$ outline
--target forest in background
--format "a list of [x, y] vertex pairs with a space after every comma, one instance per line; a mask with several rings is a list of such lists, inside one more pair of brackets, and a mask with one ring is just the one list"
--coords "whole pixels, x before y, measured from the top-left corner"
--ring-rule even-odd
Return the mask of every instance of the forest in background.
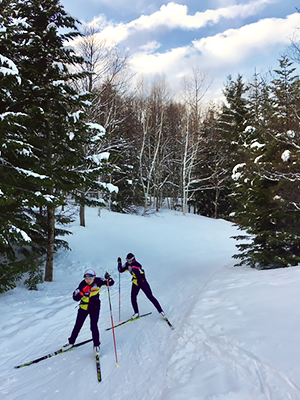
[[200, 66], [192, 66], [191, 75], [182, 79], [182, 92], [173, 94], [167, 77], [162, 74], [149, 83], [142, 77], [134, 83], [130, 74], [130, 56], [116, 47], [100, 39], [93, 27], [82, 27], [66, 12], [57, 0], [1, 0], [0, 5], [0, 207], [0, 291], [10, 290], [25, 273], [27, 286], [33, 290], [42, 279], [52, 282], [54, 253], [61, 247], [68, 248], [68, 242], [61, 237], [68, 234], [67, 227], [79, 211], [81, 226], [85, 225], [85, 205], [104, 206], [113, 211], [147, 213], [164, 207], [232, 221], [241, 229], [241, 235], [237, 236], [238, 264], [262, 269], [294, 266], [300, 262], [299, 135], [300, 82], [296, 67], [300, 56], [297, 38], [291, 44], [291, 55], [280, 55], [277, 70], [257, 74], [247, 80], [241, 75], [228, 77], [223, 89], [224, 101], [205, 103], [205, 96], [210, 84], [209, 72], [203, 72]]

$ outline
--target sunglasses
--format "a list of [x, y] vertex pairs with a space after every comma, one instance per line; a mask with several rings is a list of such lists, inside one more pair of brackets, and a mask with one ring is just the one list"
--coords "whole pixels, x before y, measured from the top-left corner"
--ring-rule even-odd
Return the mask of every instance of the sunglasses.
[[126, 259], [127, 262], [130, 263], [134, 261], [134, 257], [130, 258], [132, 259]]
[[88, 274], [84, 275], [84, 278], [87, 279], [94, 279], [95, 278], [94, 275]]

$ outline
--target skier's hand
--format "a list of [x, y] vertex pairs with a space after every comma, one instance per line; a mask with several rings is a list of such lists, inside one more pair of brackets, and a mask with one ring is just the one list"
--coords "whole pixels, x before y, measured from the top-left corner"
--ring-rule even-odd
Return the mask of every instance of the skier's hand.
[[120, 258], [119, 256], [117, 260], [119, 264], [122, 264], [121, 256]]
[[82, 290], [84, 296], [88, 296], [90, 292], [90, 286], [86, 285], [88, 286], [85, 286]]
[[106, 271], [105, 274], [105, 276], [104, 276], [106, 280], [110, 280], [111, 278], [110, 274]]

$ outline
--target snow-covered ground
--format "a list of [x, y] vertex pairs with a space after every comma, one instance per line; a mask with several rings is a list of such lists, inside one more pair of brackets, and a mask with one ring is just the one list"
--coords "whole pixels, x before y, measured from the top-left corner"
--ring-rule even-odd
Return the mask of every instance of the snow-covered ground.
[[[0, 400], [65, 400], [91, 398], [110, 400], [300, 400], [300, 319], [299, 314], [300, 292], [300, 267], [267, 271], [233, 267], [234, 261], [231, 257], [236, 251], [234, 240], [229, 238], [238, 231], [229, 222], [192, 215], [183, 216], [173, 211], [165, 211], [145, 217], [113, 213], [103, 210], [99, 219], [96, 209], [87, 209], [87, 228], [82, 228], [75, 222], [72, 228], [74, 235], [68, 238], [73, 251], [56, 254], [54, 282], [41, 284], [37, 292], [28, 291], [21, 286], [0, 296]], [[102, 288], [101, 295], [102, 304], [100, 320], [102, 383], [97, 381], [93, 350], [91, 342], [79, 348], [27, 367], [14, 370], [14, 366], [56, 350], [67, 341], [75, 321], [77, 310], [71, 296], [86, 268], [94, 268], [100, 277], [108, 270], [117, 283], [110, 289], [115, 324], [119, 319], [119, 275], [116, 268], [118, 255], [124, 260], [127, 252], [133, 252], [144, 267], [152, 289], [175, 328], [172, 332], [141, 291], [139, 295], [140, 312], [152, 311], [152, 315], [115, 329], [116, 335], [119, 367], [116, 366], [112, 332], [104, 330], [111, 325], [107, 288]], [[131, 276], [126, 273], [121, 275], [121, 320], [126, 319], [132, 315], [130, 300]], [[79, 336], [78, 341], [90, 338], [88, 319]]]

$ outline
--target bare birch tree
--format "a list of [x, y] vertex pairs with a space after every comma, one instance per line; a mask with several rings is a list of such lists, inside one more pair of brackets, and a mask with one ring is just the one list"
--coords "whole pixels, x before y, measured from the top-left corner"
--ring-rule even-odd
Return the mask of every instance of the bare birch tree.
[[188, 202], [191, 200], [193, 193], [192, 189], [191, 189], [194, 177], [194, 173], [197, 162], [197, 156], [201, 142], [201, 102], [209, 87], [207, 82], [208, 74], [197, 69], [193, 69], [192, 76], [184, 78], [182, 82], [183, 92], [183, 100], [185, 108], [185, 115], [183, 119], [182, 130], [182, 142], [181, 164], [182, 168], [181, 179], [181, 192], [182, 198], [181, 205], [184, 216], [188, 209]]
[[153, 205], [152, 198], [156, 196], [156, 206], [159, 206], [157, 199], [159, 197], [157, 192], [161, 187], [160, 183], [164, 179], [162, 171], [163, 167], [163, 162], [162, 151], [164, 147], [164, 127], [166, 112], [166, 108], [170, 100], [170, 96], [164, 76], [157, 76], [151, 87], [151, 91], [147, 93], [145, 81], [140, 81], [138, 96], [139, 100], [138, 111], [138, 116], [141, 126], [142, 131], [139, 152], [139, 170], [140, 180], [144, 195], [144, 214], [148, 211], [149, 207]]
[[[87, 91], [93, 94], [92, 99], [92, 107], [89, 108], [89, 119], [91, 123], [96, 123], [103, 126], [105, 133], [102, 140], [97, 142], [94, 147], [86, 150], [87, 156], [92, 157], [93, 155], [108, 154], [110, 150], [117, 148], [118, 142], [112, 140], [113, 133], [124, 119], [119, 111], [122, 107], [120, 99], [121, 94], [124, 94], [127, 82], [126, 70], [128, 63], [128, 57], [126, 53], [121, 51], [113, 44], [102, 38], [98, 28], [92, 25], [88, 25], [84, 27], [81, 39], [76, 42], [76, 49], [79, 55], [83, 57], [84, 61], [83, 68], [87, 75], [85, 79], [81, 80], [79, 89], [84, 92]], [[81, 226], [85, 226], [85, 220], [84, 205], [80, 204], [80, 222]], [[82, 188], [82, 195], [84, 198], [87, 194], [87, 188]], [[107, 175], [108, 183], [111, 183], [111, 176]], [[111, 202], [111, 196], [108, 196], [109, 209]], [[99, 175], [99, 180], [103, 179], [103, 176]], [[110, 165], [106, 160], [106, 166]], [[102, 196], [98, 192], [97, 197]]]

